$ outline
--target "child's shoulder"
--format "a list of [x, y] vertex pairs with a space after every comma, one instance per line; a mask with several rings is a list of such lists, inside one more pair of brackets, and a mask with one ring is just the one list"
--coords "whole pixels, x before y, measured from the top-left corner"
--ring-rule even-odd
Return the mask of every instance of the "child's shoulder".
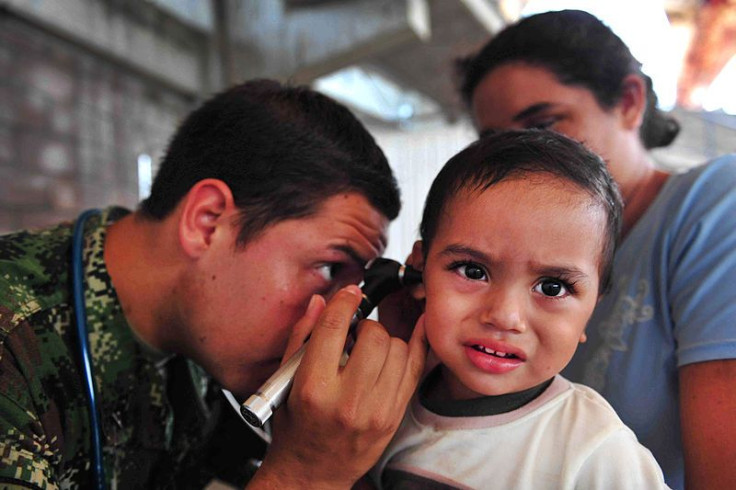
[[569, 394], [564, 410], [563, 421], [570, 421], [570, 426], [563, 428], [565, 439], [570, 447], [578, 451], [579, 461], [583, 462], [576, 478], [581, 488], [594, 488], [595, 482], [608, 481], [618, 481], [617, 488], [667, 488], [660, 468], [652, 454], [647, 448], [640, 444], [635, 434], [619, 417], [612, 406], [597, 392], [590, 387], [565, 380], [569, 385]]
[[558, 374], [551, 388], [555, 387], [556, 393], [562, 405], [561, 410], [569, 413], [576, 426], [584, 427], [590, 423], [594, 423], [599, 429], [604, 427], [608, 430], [616, 430], [626, 427], [608, 401], [594, 389], [582, 384], [572, 382]]
[[584, 403], [588, 403], [592, 406], [598, 407], [602, 410], [609, 410], [615, 413], [615, 411], [607, 400], [599, 393], [594, 389], [586, 385], [570, 381], [565, 378], [557, 376], [569, 386], [572, 396]]
[[602, 410], [606, 410], [615, 413], [614, 409], [606, 399], [594, 389], [586, 385], [570, 381], [558, 374], [557, 378], [566, 385], [571, 393], [571, 396], [582, 403], [588, 404], [592, 407], [596, 407]]

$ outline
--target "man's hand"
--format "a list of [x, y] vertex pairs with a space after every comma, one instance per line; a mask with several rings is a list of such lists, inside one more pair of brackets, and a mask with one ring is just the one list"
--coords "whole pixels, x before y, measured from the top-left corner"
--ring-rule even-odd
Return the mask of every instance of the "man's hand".
[[297, 349], [306, 332], [311, 330], [311, 336], [302, 363], [297, 371], [287, 403], [275, 413], [273, 442], [263, 463], [250, 485], [266, 488], [349, 488], [375, 463], [397, 429], [422, 373], [427, 350], [423, 321], [419, 322], [408, 344], [397, 338], [391, 338], [379, 323], [368, 320], [361, 322], [355, 344], [347, 363], [341, 368], [340, 363], [351, 319], [360, 301], [361, 293], [357, 286], [348, 286], [337, 293], [326, 307], [321, 299], [312, 301], [305, 316], [294, 329], [287, 356]]

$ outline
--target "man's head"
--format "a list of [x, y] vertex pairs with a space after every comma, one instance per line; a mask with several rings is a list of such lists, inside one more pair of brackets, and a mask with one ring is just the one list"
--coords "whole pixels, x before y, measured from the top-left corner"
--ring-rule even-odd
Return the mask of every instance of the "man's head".
[[400, 204], [398, 187], [384, 155], [371, 136], [362, 125], [346, 108], [325, 96], [304, 87], [285, 87], [274, 81], [256, 80], [236, 86], [213, 97], [187, 117], [172, 138], [153, 185], [150, 197], [141, 203], [143, 216], [160, 220], [171, 214], [181, 200], [197, 182], [210, 178], [223, 181], [231, 190], [236, 206], [243, 211], [239, 226], [238, 244], [243, 245], [268, 226], [286, 219], [304, 217], [314, 213], [320, 204], [329, 197], [346, 192], [356, 192], [365, 196], [374, 207], [390, 220], [398, 215]]
[[345, 107], [307, 88], [288, 88], [271, 81], [253, 81], [221, 93], [193, 112], [175, 133], [153, 186], [151, 197], [141, 204], [142, 223], [155, 230], [153, 246], [167, 241], [173, 244], [152, 273], [172, 278], [162, 286], [163, 305], [153, 322], [157, 347], [192, 358], [229, 390], [245, 397], [257, 388], [278, 366], [293, 327], [315, 293], [329, 298], [339, 287], [361, 281], [365, 264], [384, 252], [388, 222], [397, 216], [400, 205], [398, 187], [385, 157], [368, 132]]

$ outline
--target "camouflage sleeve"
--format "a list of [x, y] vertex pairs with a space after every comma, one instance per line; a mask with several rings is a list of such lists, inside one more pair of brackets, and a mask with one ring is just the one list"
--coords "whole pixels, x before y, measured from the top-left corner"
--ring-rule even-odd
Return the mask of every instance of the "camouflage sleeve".
[[0, 490], [29, 490], [27, 489], [36, 490], [40, 489], [37, 486], [23, 482], [22, 483], [14, 482], [7, 482], [0, 478]]
[[[34, 409], [32, 389], [18, 359], [29, 352], [12, 352], [8, 345], [8, 337], [0, 346], [0, 488], [31, 488], [54, 489], [58, 488], [53, 472], [53, 461], [58, 458], [56, 441], [49, 439], [42, 423]], [[0, 311], [0, 329], [7, 333], [7, 311]], [[19, 333], [16, 325], [12, 335]]]
[[13, 400], [3, 394], [0, 397], [0, 411], [2, 415], [0, 422], [0, 432], [3, 436], [0, 440], [0, 489], [11, 488], [30, 488], [53, 489], [59, 488], [53, 481], [49, 461], [43, 453], [42, 444], [38, 442], [39, 437], [34, 434], [25, 434], [19, 427], [31, 425], [38, 425], [37, 419], [27, 412]]

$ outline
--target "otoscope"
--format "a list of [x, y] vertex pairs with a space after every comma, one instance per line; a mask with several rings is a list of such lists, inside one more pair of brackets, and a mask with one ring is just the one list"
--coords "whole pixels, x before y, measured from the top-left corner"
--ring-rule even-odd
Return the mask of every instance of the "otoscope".
[[[423, 282], [421, 272], [413, 268], [390, 259], [382, 258], [377, 258], [370, 263], [364, 275], [364, 279], [360, 286], [363, 294], [361, 302], [351, 321], [350, 326], [351, 332], [360, 321], [366, 318], [378, 303], [388, 295], [405, 287]], [[258, 391], [247, 399], [240, 407], [241, 413], [248, 423], [256, 427], [262, 427], [272, 414], [287, 398], [296, 371], [300, 364], [306, 349], [306, 343], [293, 355], [260, 387]]]

